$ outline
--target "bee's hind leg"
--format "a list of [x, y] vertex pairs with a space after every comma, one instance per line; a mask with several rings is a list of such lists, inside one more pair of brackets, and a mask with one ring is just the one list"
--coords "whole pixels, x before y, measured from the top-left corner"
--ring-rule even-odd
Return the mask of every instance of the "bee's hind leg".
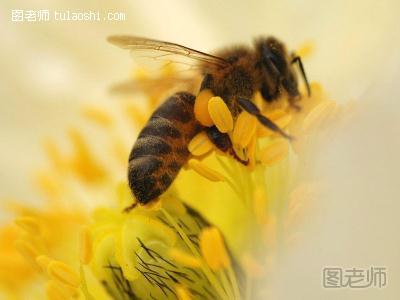
[[259, 109], [254, 103], [247, 99], [242, 98], [238, 98], [237, 100], [241, 108], [252, 115], [254, 115], [262, 125], [286, 138], [293, 141], [293, 137], [289, 135], [285, 132], [276, 124], [271, 120], [263, 115], [261, 113]]
[[244, 165], [248, 165], [249, 161], [250, 160], [244, 160], [240, 158], [237, 154], [234, 149], [230, 138], [228, 134], [224, 133], [222, 133], [218, 130], [216, 126], [211, 126], [213, 127], [208, 127], [204, 129], [208, 137], [213, 144], [221, 151], [230, 155], [236, 160], [243, 164]]

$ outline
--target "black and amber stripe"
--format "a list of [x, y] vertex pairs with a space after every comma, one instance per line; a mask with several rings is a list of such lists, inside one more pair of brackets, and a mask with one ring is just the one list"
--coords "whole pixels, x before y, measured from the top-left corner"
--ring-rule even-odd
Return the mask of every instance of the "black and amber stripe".
[[128, 178], [129, 185], [134, 195], [140, 204], [144, 204], [156, 198], [166, 191], [178, 174], [181, 168], [187, 161], [190, 154], [187, 147], [191, 139], [200, 131], [201, 127], [195, 118], [193, 109], [195, 100], [195, 97], [189, 93], [179, 92], [170, 97], [153, 113], [145, 127], [141, 131], [137, 140], [133, 147], [129, 157]]

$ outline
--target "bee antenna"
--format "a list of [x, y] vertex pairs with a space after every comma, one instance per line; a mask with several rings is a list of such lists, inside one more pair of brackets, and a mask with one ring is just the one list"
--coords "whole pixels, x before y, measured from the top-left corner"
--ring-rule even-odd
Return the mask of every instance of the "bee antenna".
[[292, 60], [291, 62], [292, 64], [297, 63], [299, 67], [304, 81], [306, 85], [308, 96], [309, 98], [311, 95], [311, 91], [309, 83], [304, 69], [302, 61], [300, 56], [295, 56]]

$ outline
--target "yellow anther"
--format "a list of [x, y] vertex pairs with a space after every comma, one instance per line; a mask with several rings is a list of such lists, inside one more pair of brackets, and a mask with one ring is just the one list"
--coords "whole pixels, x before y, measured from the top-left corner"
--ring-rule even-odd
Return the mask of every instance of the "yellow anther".
[[314, 51], [315, 46], [313, 42], [309, 41], [300, 46], [299, 49], [296, 50], [296, 55], [301, 56], [299, 57], [304, 58], [310, 56]]
[[275, 122], [279, 119], [287, 114], [284, 110], [280, 109], [276, 109], [270, 112], [268, 112], [264, 115], [270, 119]]
[[267, 117], [271, 119], [279, 127], [283, 129], [284, 128], [287, 126], [288, 126], [292, 119], [292, 115], [285, 112], [281, 110], [276, 110], [275, 113], [269, 114], [267, 114]]
[[40, 255], [36, 257], [36, 262], [42, 270], [42, 271], [47, 272], [47, 269], [49, 264], [52, 260], [48, 257], [45, 255]]
[[99, 107], [93, 106], [87, 106], [82, 109], [82, 113], [88, 120], [93, 121], [93, 122], [102, 126], [106, 127], [111, 125], [113, 120], [112, 119], [111, 115], [106, 110]]
[[120, 137], [118, 137], [116, 136], [112, 138], [112, 150], [115, 156], [124, 167], [129, 156], [129, 149], [126, 145], [124, 140]]
[[230, 261], [229, 256], [226, 250], [222, 236], [218, 229], [214, 227], [210, 227], [203, 230], [200, 235], [200, 246], [201, 252], [208, 266], [214, 271], [216, 271], [222, 268], [226, 268], [230, 266]]
[[306, 131], [310, 130], [311, 128], [315, 128], [322, 123], [323, 120], [325, 119], [335, 110], [336, 106], [335, 102], [331, 101], [326, 101], [322, 103], [321, 103], [311, 110], [305, 118], [303, 124], [303, 130]]
[[52, 281], [50, 281], [47, 283], [46, 290], [46, 295], [48, 300], [66, 300], [69, 298], [67, 297], [63, 297], [63, 296], [59, 291]]
[[49, 198], [53, 200], [54, 199], [61, 195], [62, 189], [62, 183], [61, 185], [59, 181], [57, 181], [55, 177], [50, 174], [42, 172], [38, 172], [35, 176], [35, 183], [40, 190]]
[[80, 131], [73, 129], [69, 133], [71, 141], [73, 145], [75, 154], [71, 162], [73, 171], [79, 176], [83, 179], [89, 182], [93, 182], [98, 181], [104, 178], [106, 174], [106, 171], [102, 165], [95, 159], [88, 142], [81, 133]]
[[43, 146], [48, 158], [52, 164], [55, 169], [59, 171], [64, 171], [66, 167], [67, 163], [60, 150], [58, 145], [52, 140], [48, 139], [44, 142]]
[[283, 128], [287, 127], [291, 121], [292, 119], [292, 115], [289, 114], [285, 114], [285, 115], [277, 119], [275, 122], [278, 126], [278, 127]]
[[210, 90], [207, 89], [202, 91], [197, 95], [195, 102], [194, 109], [194, 113], [197, 120], [204, 126], [210, 127], [214, 124], [210, 116], [208, 109], [208, 103], [210, 99], [214, 96]]
[[202, 163], [194, 159], [190, 159], [188, 163], [189, 167], [192, 169], [200, 175], [211, 181], [216, 182], [221, 181], [225, 181], [225, 177], [223, 175], [216, 171], [208, 167]]
[[80, 283], [80, 278], [78, 274], [68, 265], [63, 262], [59, 261], [51, 261], [48, 266], [47, 271], [49, 276], [53, 279], [62, 283], [75, 287], [79, 287]]
[[233, 128], [233, 118], [231, 113], [228, 107], [221, 97], [212, 97], [208, 102], [208, 109], [210, 116], [213, 121], [213, 122], [220, 132], [225, 133], [230, 132]]
[[204, 155], [213, 149], [213, 145], [207, 136], [205, 132], [201, 132], [195, 136], [190, 142], [188, 146], [188, 149], [193, 155], [198, 156]]
[[80, 259], [82, 263], [83, 264], [87, 264], [91, 261], [93, 249], [92, 248], [92, 240], [89, 229], [87, 227], [83, 227], [80, 233]]
[[124, 106], [124, 112], [127, 116], [134, 126], [138, 126], [143, 127], [146, 123], [148, 119], [148, 114], [140, 107], [130, 102], [127, 102]]
[[240, 146], [238, 147], [244, 148], [248, 146], [256, 130], [257, 125], [257, 121], [255, 117], [246, 112], [241, 112], [237, 118], [233, 132], [233, 142], [234, 144]]
[[28, 233], [35, 236], [40, 235], [41, 231], [40, 225], [37, 220], [36, 218], [25, 216], [26, 217], [22, 217], [16, 218], [15, 222], [17, 226], [18, 226], [24, 230]]
[[284, 138], [279, 138], [261, 150], [260, 157], [261, 162], [266, 165], [270, 165], [281, 160], [282, 159], [287, 156], [289, 148], [287, 140], [283, 139]]
[[78, 295], [78, 290], [75, 288], [61, 283], [56, 281], [51, 280], [47, 282], [46, 290], [47, 298], [50, 300], [65, 300]]
[[200, 267], [201, 263], [201, 261], [197, 258], [187, 253], [176, 248], [173, 248], [169, 250], [169, 256], [178, 263], [186, 267], [194, 268], [199, 267]]
[[39, 255], [39, 252], [35, 246], [27, 241], [23, 240], [17, 240], [15, 243], [15, 248], [27, 259], [32, 262], [35, 262], [36, 257]]
[[186, 288], [181, 285], [177, 285], [175, 289], [178, 299], [179, 300], [191, 300], [192, 298], [190, 293]]

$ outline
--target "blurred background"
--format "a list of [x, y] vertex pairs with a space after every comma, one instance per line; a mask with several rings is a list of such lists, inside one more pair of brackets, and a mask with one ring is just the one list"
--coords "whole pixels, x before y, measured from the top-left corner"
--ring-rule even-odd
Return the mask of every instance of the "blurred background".
[[[309, 79], [321, 83], [334, 100], [341, 103], [356, 100], [360, 111], [348, 127], [326, 145], [318, 159], [317, 172], [335, 188], [328, 190], [317, 215], [304, 229], [305, 235], [303, 246], [288, 254], [284, 265], [275, 279], [276, 299], [308, 298], [317, 299], [399, 299], [400, 243], [397, 231], [399, 227], [399, 161], [400, 145], [399, 108], [397, 82], [400, 77], [400, 35], [396, 31], [400, 6], [399, 1], [341, 1], [215, 1], [211, 0], [193, 1], [176, 0], [170, 1], [55, 1], [41, 0], [32, 2], [3, 0], [0, 5], [0, 33], [2, 40], [0, 54], [0, 142], [0, 199], [21, 199], [32, 202], [38, 201], [31, 184], [31, 172], [45, 162], [41, 146], [44, 137], [63, 136], [68, 125], [80, 123], [79, 107], [85, 101], [102, 103], [112, 101], [107, 91], [111, 84], [127, 78], [131, 72], [132, 63], [129, 55], [106, 42], [106, 37], [113, 34], [130, 34], [171, 41], [204, 51], [209, 51], [235, 43], [250, 43], [254, 37], [261, 35], [274, 35], [285, 41], [289, 49], [296, 49], [306, 42], [314, 43], [314, 52], [304, 61]], [[346, 290], [327, 290], [321, 288], [321, 269], [328, 265], [355, 266], [388, 266], [388, 287], [384, 289]], [[118, 12], [125, 14], [124, 21], [56, 21], [51, 16], [48, 22], [11, 22], [12, 10], [42, 10], [56, 11], [97, 11], [101, 13]]]

